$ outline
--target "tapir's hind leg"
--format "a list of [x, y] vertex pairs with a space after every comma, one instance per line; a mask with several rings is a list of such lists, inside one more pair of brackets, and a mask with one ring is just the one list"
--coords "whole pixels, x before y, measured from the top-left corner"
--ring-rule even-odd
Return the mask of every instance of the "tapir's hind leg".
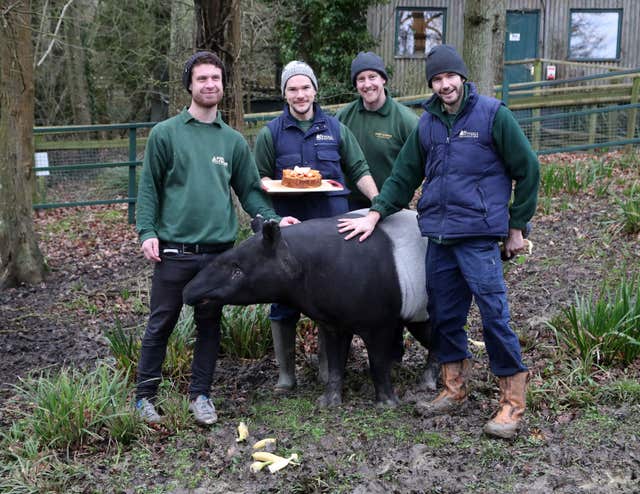
[[364, 331], [359, 334], [364, 342], [367, 349], [370, 367], [371, 376], [374, 384], [376, 396], [376, 403], [379, 405], [395, 407], [399, 401], [393, 390], [391, 379], [391, 368], [395, 336], [392, 331], [386, 332], [383, 336], [378, 332], [375, 336], [369, 331]]
[[339, 405], [342, 403], [342, 392], [345, 368], [352, 335], [339, 328], [335, 328], [326, 324], [319, 324], [319, 335], [323, 340], [325, 345], [327, 361], [327, 370], [328, 372], [325, 392], [318, 400], [318, 404], [325, 407]]
[[407, 328], [412, 335], [421, 343], [424, 348], [428, 350], [428, 357], [425, 370], [420, 383], [419, 388], [435, 392], [440, 371], [439, 363], [433, 350], [433, 341], [431, 325], [429, 321], [420, 322], [408, 323]]

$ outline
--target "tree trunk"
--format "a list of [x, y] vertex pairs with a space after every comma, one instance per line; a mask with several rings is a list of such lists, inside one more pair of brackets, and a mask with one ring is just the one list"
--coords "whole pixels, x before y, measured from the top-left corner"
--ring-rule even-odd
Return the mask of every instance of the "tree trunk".
[[494, 96], [494, 85], [500, 82], [502, 78], [504, 43], [506, 24], [506, 0], [466, 0], [465, 4], [464, 25], [464, 38], [463, 57], [469, 70], [470, 80], [476, 83], [479, 93], [490, 96]]
[[36, 240], [32, 217], [32, 193], [35, 185], [33, 132], [34, 112], [33, 51], [30, 26], [31, 4], [29, 0], [13, 1], [9, 6], [5, 1], [0, 12], [0, 240], [0, 287], [14, 286], [23, 282], [33, 284], [43, 280], [45, 271], [44, 261]]
[[64, 20], [65, 41], [64, 54], [67, 86], [69, 90], [70, 106], [72, 111], [73, 125], [90, 125], [92, 121], [90, 109], [89, 93], [87, 76], [88, 72], [85, 53], [86, 48], [80, 34], [81, 28], [80, 24], [83, 13], [89, 7], [83, 2], [76, 1], [71, 5], [69, 13]]
[[175, 1], [171, 3], [171, 29], [169, 67], [169, 116], [177, 115], [189, 102], [188, 94], [182, 83], [182, 73], [184, 62], [194, 53], [195, 39], [195, 26], [194, 9], [188, 2]]
[[227, 78], [224, 90], [225, 94], [220, 109], [223, 114], [223, 118], [234, 128], [241, 130], [243, 126], [242, 83], [239, 60], [241, 45], [241, 23], [240, 0], [227, 1], [223, 0], [194, 0], [196, 23], [196, 48], [201, 49], [208, 49], [219, 55], [225, 65]]

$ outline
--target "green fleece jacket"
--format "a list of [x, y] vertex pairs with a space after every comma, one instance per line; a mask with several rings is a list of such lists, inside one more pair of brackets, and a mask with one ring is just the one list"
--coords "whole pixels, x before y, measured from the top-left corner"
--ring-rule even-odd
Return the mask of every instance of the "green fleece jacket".
[[[419, 119], [416, 113], [408, 107], [397, 102], [390, 96], [387, 89], [385, 89], [386, 99], [382, 107], [374, 111], [367, 110], [364, 106], [361, 97], [342, 108], [336, 113], [336, 117], [351, 130], [360, 145], [367, 161], [372, 176], [379, 190], [391, 173], [393, 164], [400, 150], [410, 134], [416, 127]], [[349, 179], [346, 186], [351, 190], [351, 195], [354, 199], [362, 201], [368, 200], [353, 184]]]
[[235, 192], [246, 212], [253, 217], [259, 213], [266, 219], [280, 219], [273, 210], [270, 201], [261, 190], [259, 176], [249, 147], [242, 135], [223, 122], [219, 111], [213, 123], [199, 122], [185, 108], [181, 113], [156, 125], [151, 131], [146, 147], [137, 200], [137, 229], [141, 242], [154, 237], [169, 242], [219, 244], [233, 242], [237, 236], [238, 222], [231, 195], [231, 188]]
[[[509, 108], [501, 106], [496, 114], [492, 130], [492, 134], [496, 150], [503, 162], [509, 175], [515, 182], [513, 200], [510, 209], [510, 228], [524, 229], [527, 223], [534, 215], [537, 203], [539, 180], [539, 162], [529, 142]], [[394, 164], [392, 174], [385, 183], [380, 193], [374, 200], [371, 209], [380, 213], [383, 218], [407, 206], [413, 197], [414, 193], [423, 180], [427, 154], [420, 142], [419, 127], [416, 127], [401, 150]], [[435, 99], [426, 110], [441, 119], [450, 129], [457, 115], [449, 115], [443, 109], [439, 99]], [[466, 104], [469, 86], [465, 83], [465, 95], [462, 105]]]

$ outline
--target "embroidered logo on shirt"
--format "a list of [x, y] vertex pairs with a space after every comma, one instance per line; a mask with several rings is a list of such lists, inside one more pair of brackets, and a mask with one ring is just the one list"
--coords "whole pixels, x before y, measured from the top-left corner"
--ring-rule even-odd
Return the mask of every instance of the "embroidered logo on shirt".
[[374, 136], [377, 138], [384, 139], [392, 139], [393, 136], [390, 134], [382, 132], [374, 132]]
[[478, 139], [479, 137], [479, 132], [475, 131], [473, 131], [461, 130], [458, 135], [461, 138], [471, 138]]
[[213, 164], [227, 167], [228, 165], [227, 161], [225, 160], [223, 156], [213, 156], [211, 160]]
[[319, 134], [316, 135], [316, 140], [319, 141], [334, 141], [334, 140], [333, 136], [329, 135]]

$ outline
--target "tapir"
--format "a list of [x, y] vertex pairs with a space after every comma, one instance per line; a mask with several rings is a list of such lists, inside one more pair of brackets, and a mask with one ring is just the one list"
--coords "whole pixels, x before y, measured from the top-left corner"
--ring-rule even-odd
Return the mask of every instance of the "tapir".
[[[344, 371], [352, 335], [358, 334], [366, 345], [377, 404], [394, 406], [398, 401], [391, 384], [391, 367], [393, 359], [394, 333], [404, 325], [426, 349], [431, 347], [431, 333], [426, 308], [427, 301], [424, 265], [427, 240], [419, 235], [416, 211], [404, 210], [385, 218], [367, 241], [345, 240], [337, 229], [337, 217], [310, 220], [281, 229], [276, 222], [254, 219], [252, 226], [256, 234], [235, 247], [219, 255], [186, 286], [183, 293], [185, 303], [192, 305], [202, 303], [245, 305], [276, 302], [295, 307], [314, 321], [323, 322], [320, 329], [326, 345], [328, 377], [325, 392], [318, 400], [321, 405], [329, 406], [341, 404]], [[437, 374], [437, 363], [430, 352], [423, 383], [434, 390]], [[363, 216], [368, 210], [358, 210], [340, 217]]]

